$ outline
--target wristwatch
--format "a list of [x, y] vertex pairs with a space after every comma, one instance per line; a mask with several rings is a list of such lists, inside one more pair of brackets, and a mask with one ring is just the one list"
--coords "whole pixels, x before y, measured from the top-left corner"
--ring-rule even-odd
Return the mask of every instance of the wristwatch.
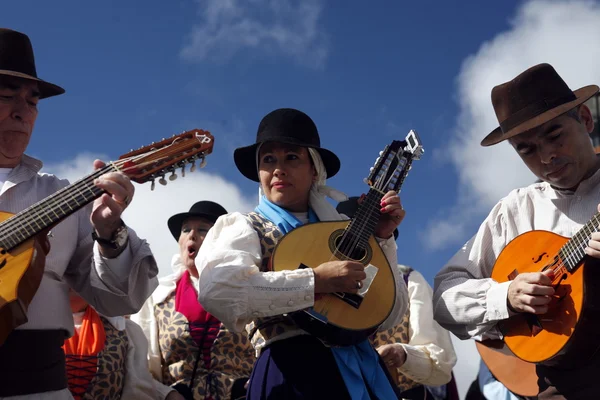
[[99, 237], [96, 231], [92, 229], [92, 239], [96, 241], [103, 246], [114, 250], [124, 248], [128, 241], [128, 234], [127, 227], [121, 219], [121, 224], [113, 234], [111, 239], [106, 239]]

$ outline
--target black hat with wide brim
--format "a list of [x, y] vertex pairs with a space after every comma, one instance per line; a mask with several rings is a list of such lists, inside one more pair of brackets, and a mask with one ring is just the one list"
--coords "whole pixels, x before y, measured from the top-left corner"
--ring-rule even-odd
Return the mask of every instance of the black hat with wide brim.
[[[359, 197], [354, 196], [348, 198], [348, 200], [343, 201], [339, 203], [336, 208], [337, 212], [345, 215], [352, 219], [356, 213], [358, 209], [359, 205], [358, 203]], [[396, 240], [399, 234], [397, 227], [393, 233]]]
[[334, 153], [320, 146], [320, 138], [316, 125], [310, 117], [299, 110], [288, 108], [283, 108], [272, 111], [261, 120], [258, 129], [255, 143], [249, 146], [237, 148], [234, 152], [234, 160], [237, 167], [244, 176], [253, 181], [259, 182], [256, 150], [262, 143], [275, 142], [297, 146], [314, 148], [320, 155], [327, 173], [327, 179], [332, 177], [340, 170], [340, 160]]
[[56, 85], [38, 78], [35, 63], [33, 49], [29, 37], [22, 33], [12, 30], [4, 28], [0, 28], [0, 75], [9, 76], [30, 80], [37, 82], [40, 95], [40, 99], [63, 94], [66, 90]]
[[215, 223], [220, 216], [227, 214], [227, 210], [217, 203], [210, 201], [199, 201], [192, 205], [189, 211], [187, 212], [176, 214], [169, 218], [167, 225], [174, 238], [178, 241], [181, 231], [182, 226], [185, 220], [191, 217], [199, 217]]

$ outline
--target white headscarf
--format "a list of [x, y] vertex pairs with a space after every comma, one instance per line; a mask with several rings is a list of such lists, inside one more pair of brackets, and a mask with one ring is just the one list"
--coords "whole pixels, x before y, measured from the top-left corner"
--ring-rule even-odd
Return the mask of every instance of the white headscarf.
[[[313, 162], [317, 175], [316, 181], [312, 184], [309, 195], [309, 205], [318, 217], [320, 221], [331, 221], [348, 219], [341, 216], [332, 204], [327, 201], [326, 196], [338, 202], [348, 200], [348, 196], [344, 193], [336, 189], [326, 185], [327, 172], [321, 157], [317, 150], [309, 147], [307, 148]], [[259, 152], [262, 144], [257, 147], [256, 156], [257, 172], [259, 163]], [[262, 190], [262, 186], [259, 182], [259, 199], [264, 194]]]

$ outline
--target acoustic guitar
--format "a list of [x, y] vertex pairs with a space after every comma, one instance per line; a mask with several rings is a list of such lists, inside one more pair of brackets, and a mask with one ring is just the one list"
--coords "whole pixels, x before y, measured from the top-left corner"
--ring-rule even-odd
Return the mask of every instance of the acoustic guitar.
[[380, 201], [384, 194], [390, 190], [399, 192], [413, 161], [420, 158], [424, 151], [416, 132], [411, 130], [403, 141], [394, 140], [381, 153], [365, 182], [370, 186], [370, 190], [351, 221], [337, 221], [310, 223], [293, 230], [281, 238], [274, 250], [271, 261], [271, 266], [274, 271], [291, 270], [302, 268], [315, 268], [325, 262], [336, 260], [353, 260], [364, 264], [367, 277], [357, 294], [343, 293], [320, 294], [315, 297], [314, 307], [289, 314], [300, 328], [317, 337], [325, 343], [338, 346], [344, 346], [356, 344], [368, 338], [389, 315], [394, 305], [396, 296], [396, 285], [392, 269], [397, 266], [390, 266], [382, 250], [373, 235], [380, 216]]
[[157, 178], [162, 185], [168, 184], [164, 176], [170, 173], [169, 180], [175, 180], [179, 168], [184, 177], [186, 165], [191, 164], [190, 170], [194, 171], [196, 161], [200, 161], [200, 167], [205, 166], [205, 156], [212, 152], [214, 139], [209, 131], [195, 129], [149, 145], [123, 155], [117, 160], [45, 198], [16, 214], [0, 212], [0, 345], [2, 345], [10, 333], [17, 327], [27, 322], [27, 310], [41, 282], [45, 265], [45, 254], [49, 251], [46, 234], [50, 228], [56, 225], [67, 217], [101, 196], [105, 191], [94, 185], [93, 180], [109, 172], [121, 171], [136, 183], [152, 182], [152, 191]]
[[[491, 278], [498, 282], [513, 280], [519, 273], [552, 271], [555, 291], [547, 313], [540, 315], [528, 313], [520, 313], [498, 323], [503, 339], [502, 346], [496, 341], [485, 341], [477, 343], [483, 360], [493, 373], [495, 368], [499, 380], [509, 388], [523, 384], [519, 380], [528, 379], [526, 392], [530, 392], [537, 387], [537, 377], [533, 377], [531, 373], [538, 365], [570, 368], [590, 360], [599, 351], [597, 338], [600, 333], [600, 303], [597, 297], [600, 289], [600, 266], [597, 260], [587, 256], [584, 251], [592, 233], [597, 231], [600, 224], [600, 213], [589, 220], [571, 239], [544, 230], [533, 230], [517, 236], [500, 253], [493, 268]], [[519, 374], [502, 370], [512, 364], [519, 367]], [[520, 362], [509, 358], [518, 358]]]

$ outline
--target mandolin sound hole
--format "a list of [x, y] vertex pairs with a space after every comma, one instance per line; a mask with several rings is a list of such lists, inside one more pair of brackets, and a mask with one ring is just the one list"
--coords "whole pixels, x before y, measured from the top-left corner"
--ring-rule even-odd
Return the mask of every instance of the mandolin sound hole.
[[338, 258], [345, 259], [349, 259], [365, 263], [369, 261], [372, 255], [370, 249], [362, 247], [355, 238], [348, 234], [349, 233], [344, 234], [345, 231], [341, 230], [342, 231], [335, 232], [330, 243], [330, 246], [332, 253], [336, 254]]

